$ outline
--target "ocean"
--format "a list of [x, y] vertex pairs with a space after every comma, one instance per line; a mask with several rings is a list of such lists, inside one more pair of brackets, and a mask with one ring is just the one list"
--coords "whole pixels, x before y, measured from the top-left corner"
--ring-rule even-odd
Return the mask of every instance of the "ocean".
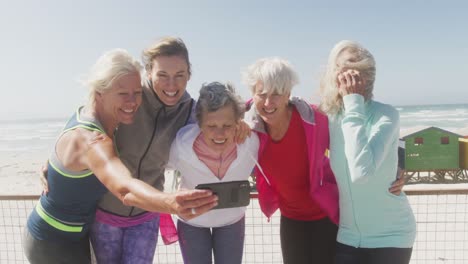
[[468, 135], [467, 127], [468, 129], [468, 104], [444, 104], [442, 105], [428, 105], [406, 106], [395, 106], [400, 113], [400, 123], [401, 131], [412, 131], [417, 130], [420, 128], [432, 126], [438, 127], [456, 133], [466, 133], [464, 135]]
[[[24, 192], [36, 192], [39, 183], [37, 176], [41, 166], [47, 159], [51, 151], [56, 138], [65, 124], [67, 118], [52, 118], [48, 119], [11, 120], [5, 121], [0, 120], [0, 194], [7, 193]], [[450, 105], [429, 105], [407, 106], [396, 106], [400, 113], [401, 134], [405, 135], [430, 126], [434, 126], [457, 133], [465, 136], [468, 135], [468, 104], [452, 104]]]

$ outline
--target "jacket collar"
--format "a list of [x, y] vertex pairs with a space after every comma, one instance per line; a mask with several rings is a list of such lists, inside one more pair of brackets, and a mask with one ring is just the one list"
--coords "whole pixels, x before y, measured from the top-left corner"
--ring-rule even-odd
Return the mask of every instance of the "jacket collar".
[[[264, 122], [258, 113], [257, 110], [253, 104], [253, 100], [249, 100], [247, 103], [247, 109], [249, 109], [245, 114], [244, 120], [254, 131], [266, 134], [266, 130]], [[289, 104], [293, 105], [297, 110], [303, 122], [310, 124], [315, 124], [314, 111], [310, 104], [306, 102], [306, 101], [299, 97], [293, 97], [289, 100]]]

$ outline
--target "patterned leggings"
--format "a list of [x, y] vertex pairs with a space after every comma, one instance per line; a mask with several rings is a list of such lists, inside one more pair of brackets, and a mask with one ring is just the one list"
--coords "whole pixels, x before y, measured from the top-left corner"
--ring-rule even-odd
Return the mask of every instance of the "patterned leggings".
[[127, 227], [117, 227], [95, 221], [91, 228], [91, 241], [97, 261], [99, 264], [112, 264], [116, 263], [125, 264], [151, 264], [153, 260], [158, 238], [159, 226], [159, 217], [158, 217], [147, 222], [135, 226]]

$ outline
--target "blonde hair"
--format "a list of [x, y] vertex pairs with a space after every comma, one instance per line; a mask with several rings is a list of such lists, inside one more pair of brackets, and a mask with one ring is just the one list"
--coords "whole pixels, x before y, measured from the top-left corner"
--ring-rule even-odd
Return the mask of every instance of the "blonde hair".
[[254, 94], [256, 85], [260, 83], [263, 85], [263, 92], [283, 94], [290, 93], [294, 86], [299, 83], [298, 77], [291, 64], [287, 60], [276, 57], [272, 57], [268, 58], [263, 58], [258, 60], [251, 65], [247, 67], [243, 74], [243, 81], [249, 88], [252, 94]]
[[83, 81], [83, 84], [89, 88], [88, 104], [94, 105], [95, 101], [95, 93], [101, 93], [112, 88], [113, 82], [124, 75], [131, 74], [137, 74], [141, 77], [142, 65], [124, 49], [113, 49], [102, 54], [92, 67], [87, 79]]
[[[337, 74], [348, 69], [354, 69], [360, 72], [361, 77], [365, 80], [366, 84], [364, 98], [367, 100], [372, 99], [375, 79], [376, 69], [375, 61], [373, 56], [370, 52], [357, 42], [346, 40], [344, 40], [337, 43], [333, 48], [330, 53], [326, 70], [320, 81], [320, 93], [321, 97], [320, 109], [328, 114], [335, 114], [341, 111], [343, 105], [343, 101], [337, 86]], [[345, 50], [352, 54], [352, 57], [343, 62], [342, 65], [338, 65], [338, 60]]]

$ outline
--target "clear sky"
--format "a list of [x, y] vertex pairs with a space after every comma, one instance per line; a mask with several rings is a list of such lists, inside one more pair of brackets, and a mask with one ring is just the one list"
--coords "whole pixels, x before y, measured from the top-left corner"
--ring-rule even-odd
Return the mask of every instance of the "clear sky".
[[317, 103], [318, 80], [326, 61], [328, 53], [335, 43], [343, 39], [357, 40], [373, 53], [377, 62], [377, 76], [374, 99], [395, 105], [468, 103], [468, 3], [448, 1], [362, 1], [257, 1], [253, 0], [219, 1], [177, 1], [81, 0], [77, 1], [61, 0], [24, 1], [20, 0], [0, 0], [0, 84], [1, 94], [0, 119], [47, 117], [65, 117], [86, 100], [87, 90], [77, 83], [103, 51], [117, 47], [126, 49], [140, 59], [141, 51], [159, 37], [170, 35], [182, 37], [189, 49], [194, 73], [187, 89], [196, 99], [201, 83], [213, 81], [232, 81], [244, 98], [250, 97], [247, 89], [241, 82], [241, 70], [259, 58], [270, 56], [284, 57], [294, 65], [300, 77], [300, 83], [292, 93]]

